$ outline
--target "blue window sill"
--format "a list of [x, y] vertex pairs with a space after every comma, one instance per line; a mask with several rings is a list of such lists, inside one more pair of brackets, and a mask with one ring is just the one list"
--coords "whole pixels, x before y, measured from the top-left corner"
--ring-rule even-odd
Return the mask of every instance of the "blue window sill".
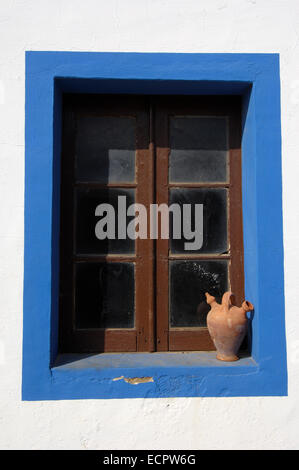
[[63, 389], [63, 396], [59, 393], [55, 398], [65, 399], [72, 398], [125, 398], [136, 397], [203, 396], [247, 396], [249, 383], [257, 377], [260, 368], [251, 357], [244, 357], [234, 362], [224, 362], [217, 360], [215, 352], [170, 352], [168, 353], [112, 353], [83, 355], [69, 354], [59, 355], [51, 371], [53, 388]]
[[[26, 52], [25, 157], [25, 214], [23, 364], [22, 400], [203, 396], [279, 396], [287, 394], [287, 368], [285, 334], [281, 171], [280, 75], [278, 54], [185, 54], [138, 53]], [[215, 359], [215, 353], [106, 354], [90, 356], [58, 356], [58, 344], [60, 159], [62, 94], [69, 93], [100, 93], [241, 95], [243, 105], [242, 164], [242, 193], [245, 281], [245, 294], [255, 307], [254, 315], [250, 324], [250, 357], [234, 363], [221, 363]]]

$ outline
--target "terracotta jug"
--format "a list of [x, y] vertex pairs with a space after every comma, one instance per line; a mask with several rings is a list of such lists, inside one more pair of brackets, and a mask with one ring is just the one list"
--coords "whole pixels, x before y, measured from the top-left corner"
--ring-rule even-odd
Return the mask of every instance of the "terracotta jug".
[[213, 296], [208, 293], [205, 294], [207, 303], [212, 307], [207, 316], [207, 324], [209, 332], [217, 351], [217, 359], [224, 361], [235, 361], [239, 359], [237, 353], [247, 331], [248, 323], [246, 312], [253, 310], [253, 306], [250, 302], [246, 301], [243, 302], [241, 307], [234, 306], [232, 303], [233, 292], [225, 292], [222, 298], [222, 303], [218, 304]]

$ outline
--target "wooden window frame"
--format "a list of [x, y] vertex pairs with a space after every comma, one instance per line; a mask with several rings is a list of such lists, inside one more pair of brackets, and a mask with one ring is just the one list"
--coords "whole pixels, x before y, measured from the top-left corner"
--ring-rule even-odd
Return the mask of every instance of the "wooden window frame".
[[[61, 177], [61, 201], [60, 298], [60, 352], [93, 352], [98, 351], [111, 352], [213, 350], [214, 347], [206, 327], [194, 328], [169, 328], [169, 301], [168, 264], [170, 259], [230, 259], [229, 273], [230, 283], [238, 303], [243, 299], [244, 291], [241, 174], [241, 105], [239, 97], [191, 96], [178, 96], [158, 97], [109, 95], [65, 95], [63, 107], [63, 135]], [[75, 186], [90, 186], [98, 188], [134, 188], [136, 192], [136, 202], [144, 205], [148, 211], [151, 203], [168, 203], [169, 187], [223, 187], [229, 190], [228, 236], [231, 250], [229, 255], [169, 255], [169, 240], [137, 239], [135, 255], [106, 255], [78, 256], [74, 251], [74, 225], [75, 213], [71, 214], [70, 207], [75, 211], [73, 202]], [[79, 113], [95, 114], [99, 116], [134, 116], [136, 120], [136, 179], [134, 183], [127, 182], [99, 184], [92, 182], [76, 183], [74, 176], [74, 137], [76, 126], [76, 116]], [[170, 151], [168, 139], [168, 117], [175, 114], [214, 116], [227, 116], [229, 121], [229, 183], [182, 183], [168, 184], [168, 160]], [[133, 262], [135, 266], [135, 327], [131, 329], [112, 329], [108, 328], [76, 329], [74, 321], [74, 262], [97, 262]], [[230, 230], [232, 219], [234, 223], [234, 230]]]

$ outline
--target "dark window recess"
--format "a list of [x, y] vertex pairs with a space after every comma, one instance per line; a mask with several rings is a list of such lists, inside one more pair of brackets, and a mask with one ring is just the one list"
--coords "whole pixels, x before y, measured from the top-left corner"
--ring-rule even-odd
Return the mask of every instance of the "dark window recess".
[[211, 117], [186, 116], [182, 117], [170, 117], [170, 148], [169, 171], [169, 182], [227, 182], [228, 173], [227, 168], [228, 156], [228, 146], [227, 123], [226, 117]]
[[209, 307], [205, 300], [205, 292], [209, 292], [211, 295], [215, 296], [217, 301], [221, 301], [221, 294], [226, 291], [228, 286], [228, 260], [214, 261], [184, 260], [182, 261], [170, 261], [169, 270], [170, 268], [170, 327], [206, 327], [206, 317], [209, 311]]
[[76, 263], [75, 300], [76, 328], [134, 328], [134, 263]]
[[[198, 188], [194, 189], [180, 188], [170, 189], [170, 204], [178, 204], [181, 208], [181, 214], [183, 214], [184, 205], [189, 204], [191, 208], [191, 223], [190, 225], [191, 231], [195, 231], [195, 225], [194, 210], [195, 204], [203, 204], [203, 242], [202, 247], [198, 250], [186, 250], [184, 246], [189, 240], [182, 236], [180, 240], [171, 238], [170, 245], [171, 253], [204, 253], [208, 254], [213, 253], [221, 254], [227, 252], [228, 248], [227, 223], [227, 216], [228, 194], [227, 189], [221, 188]], [[173, 220], [173, 215], [171, 211], [170, 216], [170, 230], [172, 234]], [[183, 236], [183, 217], [181, 217], [181, 232]]]
[[76, 172], [76, 178], [78, 181], [110, 182], [133, 182], [135, 179], [135, 129], [136, 123], [134, 118], [124, 117], [84, 115], [78, 117], [76, 139], [76, 156], [75, 160]]
[[[131, 189], [105, 188], [106, 189], [84, 188], [81, 187], [76, 190], [76, 236], [75, 245], [77, 253], [93, 255], [100, 254], [104, 255], [109, 254], [133, 254], [135, 250], [135, 241], [129, 238], [121, 239], [118, 238], [118, 196], [126, 196], [126, 203], [128, 207], [135, 202], [135, 190]], [[100, 204], [110, 204], [114, 210], [114, 239], [108, 239], [100, 240], [95, 235], [95, 224], [103, 218], [99, 216], [95, 216], [95, 209]], [[127, 216], [127, 224], [134, 218]], [[106, 213], [102, 214], [106, 217]]]
[[[207, 96], [173, 96], [163, 97], [96, 95], [69, 95], [63, 97], [63, 128], [61, 174], [60, 298], [60, 352], [156, 351], [210, 350], [214, 348], [206, 327], [206, 319], [209, 309], [205, 299], [205, 292], [209, 292], [219, 300], [226, 289], [232, 289], [238, 303], [242, 301], [244, 293], [241, 180], [241, 103], [239, 97]], [[118, 238], [118, 196], [126, 196], [126, 208], [135, 202], [145, 205], [149, 215], [150, 204], [176, 204], [182, 209], [180, 227], [183, 238], [177, 239], [173, 232], [173, 217], [170, 213], [170, 239], [142, 239]], [[202, 244], [197, 250], [186, 249], [185, 244], [191, 241], [183, 232], [183, 210], [186, 204], [191, 204], [190, 230], [195, 231], [195, 204], [203, 204], [203, 221]], [[115, 239], [98, 240], [94, 227], [103, 218], [95, 213], [97, 206], [102, 203], [111, 204], [115, 215]], [[127, 225], [133, 218], [127, 217]]]

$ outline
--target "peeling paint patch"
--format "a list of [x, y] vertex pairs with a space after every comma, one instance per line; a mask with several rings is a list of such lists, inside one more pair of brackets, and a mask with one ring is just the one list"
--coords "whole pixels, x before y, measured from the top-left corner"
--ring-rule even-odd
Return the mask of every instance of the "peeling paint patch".
[[124, 378], [125, 382], [135, 385], [142, 383], [154, 382], [153, 377], [135, 377], [133, 378]]
[[153, 377], [137, 377], [127, 378], [123, 376], [122, 376], [111, 379], [114, 381], [123, 380], [127, 383], [129, 383], [133, 385], [137, 385], [141, 383], [145, 383], [154, 382]]

